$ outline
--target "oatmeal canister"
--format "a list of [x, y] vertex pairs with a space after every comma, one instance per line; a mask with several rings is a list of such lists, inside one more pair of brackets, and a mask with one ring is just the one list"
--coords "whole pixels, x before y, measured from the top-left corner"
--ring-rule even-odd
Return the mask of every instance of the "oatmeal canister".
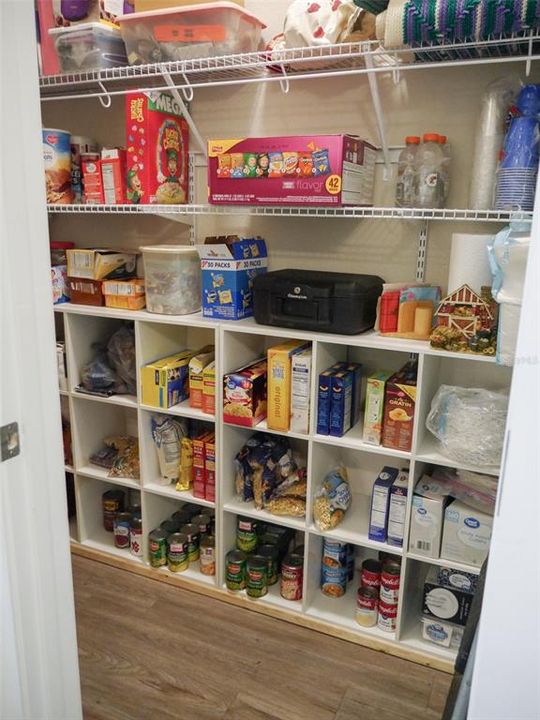
[[201, 537], [200, 546], [200, 572], [205, 575], [211, 576], [215, 575], [216, 568], [215, 557], [215, 537], [212, 535], [205, 535]]
[[265, 596], [268, 592], [267, 588], [268, 582], [267, 568], [268, 568], [267, 558], [259, 555], [253, 555], [247, 558], [246, 589], [247, 595], [253, 598], [259, 598]]
[[246, 575], [246, 564], [247, 558], [244, 552], [237, 550], [228, 551], [226, 558], [226, 585], [229, 590], [234, 591], [239, 591], [245, 589], [246, 583], [245, 577]]
[[303, 570], [303, 557], [297, 554], [290, 554], [285, 557], [281, 566], [281, 575], [280, 592], [282, 597], [287, 600], [293, 601], [302, 600]]
[[130, 544], [130, 533], [131, 517], [130, 513], [124, 512], [118, 512], [114, 520], [114, 540], [116, 548], [129, 548]]
[[149, 543], [149, 555], [150, 565], [155, 568], [161, 567], [167, 565], [167, 533], [160, 528], [157, 528], [149, 533], [148, 539]]
[[103, 520], [104, 529], [110, 532], [113, 532], [114, 526], [114, 520], [118, 512], [122, 512], [124, 510], [125, 498], [124, 492], [120, 490], [109, 490], [102, 494]]
[[377, 624], [380, 629], [387, 632], [395, 632], [396, 628], [397, 612], [397, 605], [393, 605], [380, 601], [378, 609], [378, 619]]
[[378, 597], [377, 590], [372, 587], [360, 587], [358, 591], [357, 601], [356, 620], [362, 627], [372, 627], [377, 624], [378, 610]]
[[42, 141], [46, 191], [46, 200], [48, 204], [73, 204], [73, 196], [71, 172], [71, 150], [70, 143], [71, 137], [70, 133], [64, 130], [44, 128], [42, 132]]
[[167, 544], [167, 563], [168, 567], [171, 572], [181, 572], [186, 571], [189, 565], [188, 554], [188, 539], [186, 535], [182, 533], [173, 533], [168, 537]]

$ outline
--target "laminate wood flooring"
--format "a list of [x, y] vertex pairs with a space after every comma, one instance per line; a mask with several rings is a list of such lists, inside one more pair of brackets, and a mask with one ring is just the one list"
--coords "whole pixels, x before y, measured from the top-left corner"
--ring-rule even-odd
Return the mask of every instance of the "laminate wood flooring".
[[73, 565], [84, 720], [440, 720], [451, 679], [450, 675], [287, 623], [81, 557], [73, 556]]

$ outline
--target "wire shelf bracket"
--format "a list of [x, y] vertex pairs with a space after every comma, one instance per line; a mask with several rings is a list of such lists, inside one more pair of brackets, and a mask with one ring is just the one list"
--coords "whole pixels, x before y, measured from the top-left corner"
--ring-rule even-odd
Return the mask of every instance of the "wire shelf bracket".
[[193, 88], [189, 82], [187, 76], [183, 74], [186, 84], [180, 87], [181, 93], [165, 66], [162, 66], [162, 75], [171, 93], [180, 106], [183, 115], [189, 127], [191, 133], [202, 153], [207, 157], [207, 146], [195, 123], [187, 106], [186, 102], [190, 102], [193, 98], [194, 94]]
[[384, 181], [388, 181], [392, 178], [392, 174], [390, 154], [387, 138], [385, 120], [381, 102], [377, 77], [376, 73], [372, 72], [374, 67], [372, 55], [364, 48], [366, 52], [365, 57], [369, 86], [372, 99], [383, 157], [384, 165], [383, 177]]
[[424, 219], [420, 228], [418, 236], [417, 253], [417, 259], [415, 279], [419, 282], [425, 282], [428, 242], [428, 237], [429, 221]]

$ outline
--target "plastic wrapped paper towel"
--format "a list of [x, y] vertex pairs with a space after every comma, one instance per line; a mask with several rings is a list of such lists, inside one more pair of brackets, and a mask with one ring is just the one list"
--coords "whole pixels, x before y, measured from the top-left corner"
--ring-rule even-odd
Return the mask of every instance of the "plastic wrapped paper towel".
[[452, 235], [448, 283], [448, 291], [451, 292], [466, 284], [474, 291], [480, 294], [482, 286], [491, 286], [492, 278], [487, 248], [494, 240], [494, 236], [485, 234], [466, 234], [456, 233]]

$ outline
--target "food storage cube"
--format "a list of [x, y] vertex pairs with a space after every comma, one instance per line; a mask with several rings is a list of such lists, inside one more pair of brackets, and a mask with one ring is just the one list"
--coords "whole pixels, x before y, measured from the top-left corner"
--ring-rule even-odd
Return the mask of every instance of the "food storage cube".
[[256, 51], [260, 42], [261, 30], [266, 26], [257, 17], [232, 2], [215, 2], [202, 5], [179, 7], [130, 14], [119, 17], [118, 20], [125, 43], [129, 63], [134, 64], [181, 60]]
[[199, 257], [196, 249], [190, 246], [163, 245], [141, 247], [144, 262], [147, 310], [152, 313], [179, 315], [193, 313], [199, 311], [201, 307], [201, 274]]
[[116, 28], [97, 22], [67, 27], [49, 29], [49, 34], [53, 37], [62, 72], [76, 72], [89, 70], [109, 68], [127, 65], [126, 51], [120, 31]]

